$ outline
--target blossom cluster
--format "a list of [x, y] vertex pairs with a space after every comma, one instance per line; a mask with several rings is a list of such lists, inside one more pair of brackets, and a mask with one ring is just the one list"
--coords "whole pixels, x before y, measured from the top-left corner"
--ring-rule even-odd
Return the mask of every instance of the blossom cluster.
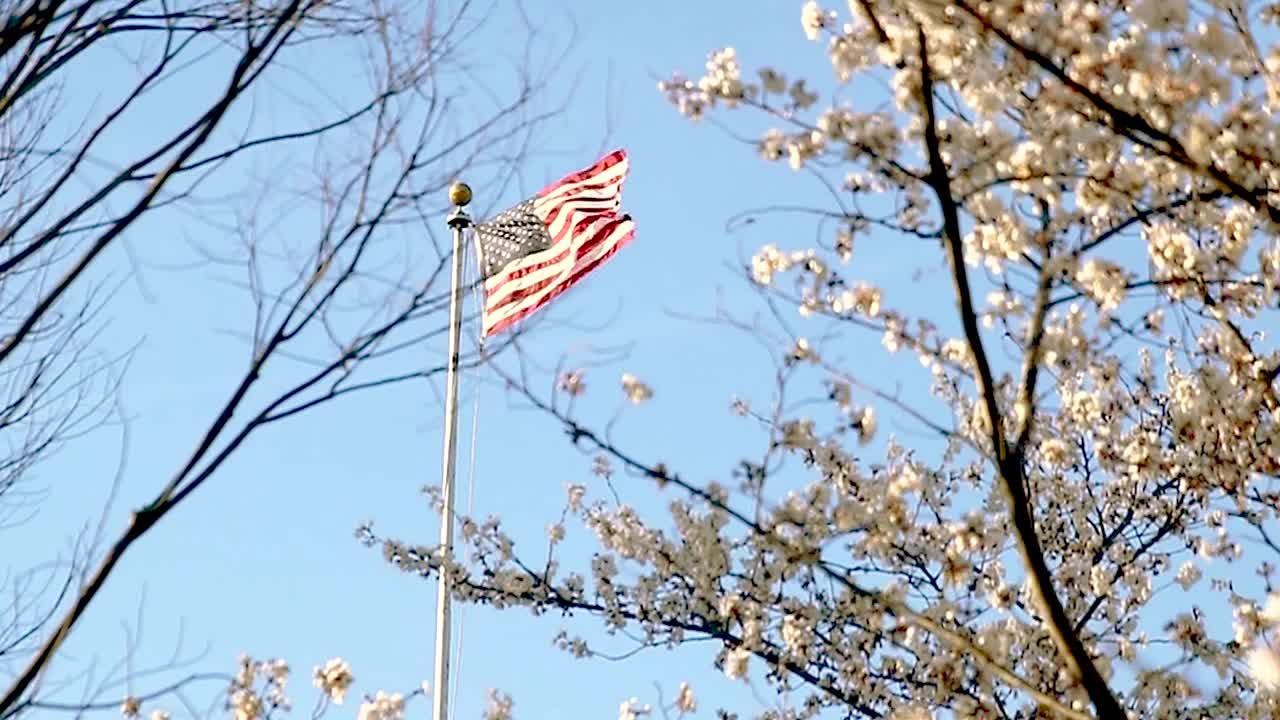
[[[229, 716], [239, 720], [261, 720], [289, 715], [293, 709], [288, 691], [291, 672], [289, 664], [280, 658], [257, 660], [247, 654], [238, 659], [235, 671], [230, 677], [225, 696], [225, 708]], [[342, 705], [355, 680], [350, 665], [341, 658], [333, 658], [313, 669], [313, 683], [322, 693], [319, 703], [311, 713], [313, 720], [323, 717], [331, 705]], [[426, 682], [408, 694], [378, 690], [371, 696], [364, 696], [355, 714], [357, 720], [404, 720], [408, 701], [415, 697], [430, 695]], [[121, 715], [127, 720], [137, 720], [144, 716], [144, 702], [140, 697], [129, 695], [120, 704]], [[157, 706], [145, 716], [151, 720], [169, 720], [171, 712]], [[510, 702], [508, 698], [504, 707], [506, 715], [491, 713], [493, 720], [510, 720]]]

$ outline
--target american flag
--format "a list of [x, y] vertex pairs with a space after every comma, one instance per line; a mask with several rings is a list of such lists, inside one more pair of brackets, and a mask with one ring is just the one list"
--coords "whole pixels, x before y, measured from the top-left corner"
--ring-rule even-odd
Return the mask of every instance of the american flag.
[[484, 280], [483, 336], [489, 336], [504, 330], [543, 307], [613, 255], [634, 237], [635, 226], [629, 215], [620, 213], [621, 187], [629, 170], [626, 151], [617, 149], [589, 168], [569, 175], [526, 200], [475, 227], [482, 276]]

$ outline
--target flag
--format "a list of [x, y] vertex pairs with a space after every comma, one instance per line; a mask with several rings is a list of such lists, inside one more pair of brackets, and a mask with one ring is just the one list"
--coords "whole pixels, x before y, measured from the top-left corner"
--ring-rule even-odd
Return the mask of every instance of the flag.
[[503, 331], [549, 303], [613, 255], [634, 237], [635, 226], [629, 215], [620, 213], [621, 188], [629, 169], [626, 151], [617, 149], [589, 168], [569, 175], [490, 220], [474, 226], [484, 287], [483, 336], [488, 336]]

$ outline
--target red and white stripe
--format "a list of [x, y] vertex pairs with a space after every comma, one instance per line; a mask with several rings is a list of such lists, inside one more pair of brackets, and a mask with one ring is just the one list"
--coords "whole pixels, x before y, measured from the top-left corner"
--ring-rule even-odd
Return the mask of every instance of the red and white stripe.
[[625, 150], [617, 150], [603, 158], [590, 168], [570, 175], [544, 189], [534, 199], [534, 213], [543, 223], [552, 239], [551, 247], [513, 261], [485, 281], [485, 302], [483, 316], [483, 336], [500, 332], [533, 313], [574, 285], [592, 270], [608, 259], [634, 237], [635, 225], [628, 216], [620, 214], [621, 188], [629, 169]]

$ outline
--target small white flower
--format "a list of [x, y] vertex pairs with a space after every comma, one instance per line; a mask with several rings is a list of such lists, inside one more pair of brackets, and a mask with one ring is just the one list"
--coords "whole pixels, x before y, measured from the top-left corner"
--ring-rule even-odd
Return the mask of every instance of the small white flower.
[[584, 373], [580, 370], [574, 370], [563, 373], [560, 377], [558, 383], [559, 389], [572, 397], [578, 397], [585, 393], [585, 384]]
[[1059, 467], [1067, 464], [1072, 456], [1071, 451], [1066, 442], [1059, 438], [1054, 437], [1052, 438], [1047, 438], [1040, 443], [1038, 448], [1042, 461], [1051, 466]]
[[510, 696], [495, 690], [489, 690], [489, 701], [483, 716], [483, 720], [512, 720], [512, 714], [513, 702]]
[[650, 714], [651, 708], [647, 705], [641, 705], [639, 699], [634, 697], [620, 704], [618, 716], [619, 720], [637, 720], [641, 717]]
[[857, 526], [858, 520], [858, 507], [854, 502], [845, 500], [838, 503], [835, 508], [834, 513], [834, 521], [838, 530], [845, 532], [852, 530]]
[[724, 663], [724, 672], [727, 677], [732, 680], [742, 679], [746, 678], [748, 671], [748, 665], [751, 653], [743, 648], [732, 648], [725, 654]]
[[571, 484], [567, 486], [568, 502], [568, 507], [571, 512], [579, 512], [582, 507], [582, 502], [585, 495], [586, 489], [583, 485], [577, 484]]
[[405, 704], [405, 698], [399, 693], [388, 694], [380, 689], [373, 698], [363, 703], [359, 709], [356, 720], [403, 720]]
[[761, 85], [765, 92], [776, 94], [785, 92], [787, 85], [786, 79], [783, 75], [772, 68], [765, 67], [759, 70], [759, 75], [761, 79]]
[[676, 708], [682, 713], [692, 713], [696, 711], [697, 707], [696, 699], [690, 685], [686, 682], [682, 682], [679, 688], [676, 700]]
[[333, 703], [341, 705], [354, 679], [349, 664], [341, 658], [332, 658], [323, 665], [315, 667], [313, 671], [313, 685], [322, 690]]
[[[1201, 577], [1201, 572], [1194, 562], [1188, 560], [1182, 564], [1176, 577], [1176, 582], [1185, 590], [1190, 590], [1198, 581]], [[1269, 600], [1268, 606], [1268, 610], [1272, 610], [1272, 605]]]
[[564, 539], [565, 531], [563, 524], [559, 523], [548, 524], [547, 531], [551, 543], [558, 543]]
[[790, 449], [810, 449], [814, 447], [817, 441], [814, 432], [814, 425], [813, 420], [793, 420], [784, 422], [782, 426], [782, 436], [779, 443], [782, 447]]
[[890, 716], [890, 720], [932, 720], [929, 711], [926, 707], [917, 704], [912, 705], [898, 709]]
[[1077, 274], [1077, 280], [1088, 294], [1105, 310], [1114, 310], [1124, 301], [1127, 291], [1128, 278], [1123, 268], [1108, 261], [1090, 258], [1081, 268]]
[[592, 461], [592, 466], [591, 470], [593, 475], [607, 479], [611, 477], [613, 473], [613, 469], [612, 464], [607, 456], [603, 454], [597, 454]]
[[784, 645], [791, 654], [799, 658], [803, 658], [807, 656], [809, 645], [812, 639], [808, 624], [800, 617], [789, 613], [784, 619], [781, 633]]
[[806, 338], [801, 337], [797, 339], [793, 348], [790, 354], [791, 359], [797, 362], [809, 361], [810, 362], [817, 362], [818, 357], [812, 348], [809, 342]]
[[239, 689], [232, 694], [230, 703], [236, 720], [257, 720], [262, 716], [263, 704], [261, 697], [253, 691], [245, 689]]
[[1092, 567], [1090, 573], [1090, 588], [1093, 594], [1099, 596], [1104, 596], [1110, 593], [1112, 572], [1100, 564]]
[[813, 0], [809, 0], [802, 6], [801, 25], [808, 40], [817, 40], [823, 27], [827, 26], [832, 20], [832, 13], [823, 10], [819, 4]]
[[234, 687], [245, 688], [249, 687], [253, 684], [257, 671], [257, 665], [248, 654], [242, 654], [238, 659], [238, 669], [233, 681]]
[[869, 406], [862, 409], [860, 416], [857, 421], [857, 427], [859, 443], [866, 446], [874, 437], [878, 424], [876, 416], [873, 408]]
[[652, 389], [633, 375], [629, 373], [624, 373], [621, 380], [624, 392], [628, 400], [634, 404], [639, 404], [652, 398], [653, 394]]

